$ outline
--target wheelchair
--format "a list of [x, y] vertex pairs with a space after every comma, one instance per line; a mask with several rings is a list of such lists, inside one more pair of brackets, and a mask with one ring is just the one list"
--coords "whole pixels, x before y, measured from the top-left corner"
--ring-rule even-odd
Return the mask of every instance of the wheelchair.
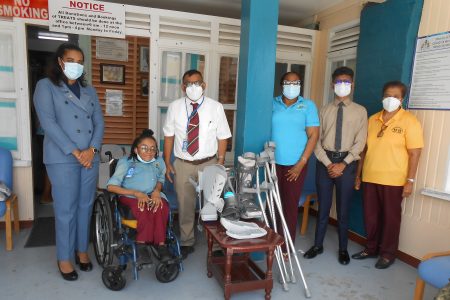
[[[138, 262], [139, 256], [134, 238], [136, 233], [137, 222], [133, 217], [129, 208], [121, 204], [118, 200], [118, 195], [108, 192], [105, 185], [102, 189], [98, 190], [94, 204], [91, 226], [95, 256], [98, 263], [104, 269], [102, 273], [102, 281], [107, 288], [114, 291], [118, 291], [124, 288], [126, 284], [126, 280], [123, 273], [126, 269], [129, 262], [132, 269], [134, 280], [139, 280], [138, 272], [142, 270], [146, 265], [151, 265], [153, 262]], [[173, 215], [170, 209], [166, 235], [166, 244], [171, 255], [171, 259], [165, 262], [160, 261], [156, 249], [150, 245], [151, 259], [155, 258], [158, 262], [155, 271], [156, 278], [159, 282], [166, 283], [173, 281], [183, 269], [181, 252], [179, 243], [173, 229]], [[107, 164], [110, 177], [114, 172], [118, 159], [113, 157], [112, 151], [104, 151], [109, 160], [102, 162]]]

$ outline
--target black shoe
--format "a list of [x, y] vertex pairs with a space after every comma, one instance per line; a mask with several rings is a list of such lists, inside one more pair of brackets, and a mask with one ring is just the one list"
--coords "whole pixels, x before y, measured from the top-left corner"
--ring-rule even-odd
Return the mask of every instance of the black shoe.
[[59, 262], [57, 262], [58, 268], [60, 272], [60, 273], [64, 280], [70, 281], [74, 281], [78, 279], [78, 273], [74, 270], [71, 272], [67, 273], [63, 273], [61, 270], [60, 265], [59, 267]]
[[394, 259], [390, 260], [386, 258], [382, 257], [380, 257], [375, 265], [375, 268], [380, 269], [385, 269], [387, 268], [394, 263]]
[[76, 253], [75, 258], [75, 262], [78, 266], [79, 265], [80, 270], [86, 272], [91, 271], [93, 268], [93, 266], [91, 262], [86, 263], [82, 263], [80, 260], [78, 255]]
[[315, 257], [319, 254], [322, 254], [323, 252], [323, 246], [317, 247], [319, 246], [313, 246], [304, 254], [304, 258], [311, 259]]
[[369, 258], [376, 258], [377, 256], [378, 255], [373, 255], [368, 253], [367, 249], [364, 250], [359, 252], [352, 255], [353, 260], [354, 259], [361, 260]]
[[347, 250], [340, 250], [338, 253], [338, 260], [340, 264], [345, 265], [349, 264], [350, 260], [350, 258]]
[[166, 245], [159, 245], [156, 247], [158, 255], [158, 260], [159, 258], [160, 262], [165, 262], [169, 261], [172, 257], [172, 256], [169, 251]]
[[183, 260], [184, 259], [186, 259], [189, 254], [193, 253], [195, 249], [194, 248], [193, 246], [181, 246], [180, 248]]
[[[136, 245], [137, 257], [137, 263], [143, 265], [152, 264], [152, 252], [153, 248], [151, 248], [151, 246], [141, 243], [137, 243]], [[157, 249], [154, 249], [154, 253], [157, 257], [158, 256]]]

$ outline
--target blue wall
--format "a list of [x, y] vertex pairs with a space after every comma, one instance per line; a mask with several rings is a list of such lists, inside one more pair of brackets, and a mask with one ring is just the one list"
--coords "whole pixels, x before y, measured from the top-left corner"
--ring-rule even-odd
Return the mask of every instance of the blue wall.
[[[381, 4], [368, 4], [361, 13], [359, 42], [357, 54], [357, 69], [355, 81], [355, 90], [354, 101], [366, 106], [369, 116], [382, 109], [381, 101], [382, 95], [382, 88], [385, 82], [393, 80], [400, 80], [409, 86], [415, 45], [424, 0], [389, 0]], [[350, 230], [365, 235], [363, 219], [361, 191], [354, 194], [350, 215]]]

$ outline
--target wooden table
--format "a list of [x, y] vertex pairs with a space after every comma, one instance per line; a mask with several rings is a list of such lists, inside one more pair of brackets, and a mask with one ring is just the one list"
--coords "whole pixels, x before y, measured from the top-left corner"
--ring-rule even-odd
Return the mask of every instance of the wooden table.
[[[210, 278], [214, 275], [218, 281], [224, 288], [224, 297], [226, 300], [230, 299], [231, 293], [261, 289], [265, 289], [265, 300], [271, 299], [271, 291], [273, 287], [272, 268], [275, 248], [283, 243], [283, 237], [273, 231], [262, 224], [258, 223], [259, 225], [267, 230], [267, 235], [259, 238], [238, 240], [227, 236], [223, 227], [218, 221], [214, 222], [205, 222], [204, 227], [206, 230], [208, 245], [207, 268], [207, 276]], [[266, 252], [267, 268], [265, 274], [250, 258], [250, 252]], [[225, 257], [212, 257], [212, 250], [213, 242], [218, 243], [220, 247], [224, 249]], [[232, 254], [243, 253], [243, 255], [234, 255]]]

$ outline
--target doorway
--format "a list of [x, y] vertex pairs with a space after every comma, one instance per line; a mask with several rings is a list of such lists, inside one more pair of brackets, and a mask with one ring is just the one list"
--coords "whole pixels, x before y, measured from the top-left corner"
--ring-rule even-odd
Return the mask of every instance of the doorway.
[[51, 60], [55, 51], [62, 43], [69, 42], [74, 44], [78, 44], [78, 36], [74, 35], [49, 32], [47, 27], [33, 26], [29, 25], [26, 30], [27, 36], [28, 75], [30, 94], [31, 130], [32, 167], [33, 173], [34, 213], [35, 219], [39, 218], [50, 217], [54, 216], [51, 193], [51, 185], [46, 172], [45, 166], [43, 162], [43, 148], [44, 132], [41, 127], [34, 108], [33, 101], [33, 95], [37, 82], [47, 76]]

